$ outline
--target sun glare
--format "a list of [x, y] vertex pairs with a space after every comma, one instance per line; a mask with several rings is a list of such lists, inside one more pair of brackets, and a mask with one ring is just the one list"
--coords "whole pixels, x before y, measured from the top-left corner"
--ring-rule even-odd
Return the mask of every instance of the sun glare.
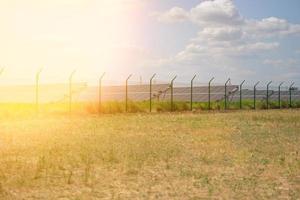
[[[100, 1], [92, 0], [90, 1], [78, 0], [71, 1], [65, 0], [43, 1], [33, 0], [27, 1], [0, 1], [0, 11], [4, 11], [1, 21], [6, 22], [7, 26], [3, 33], [6, 38], [4, 45], [8, 47], [5, 52], [1, 49], [4, 56], [3, 63], [9, 66], [7, 74], [2, 77], [2, 83], [30, 83], [37, 69], [41, 67], [45, 67], [44, 81], [48, 82], [63, 81], [74, 68], [78, 69], [83, 78], [94, 79], [104, 71], [112, 74], [121, 73], [130, 69], [130, 67], [139, 64], [135, 59], [131, 59], [134, 47], [140, 36], [139, 24], [141, 20], [142, 4], [137, 1], [133, 4], [128, 4], [128, 1], [122, 0], [108, 0]], [[22, 71], [22, 75], [18, 75], [18, 71]], [[24, 77], [29, 77], [26, 82]]]

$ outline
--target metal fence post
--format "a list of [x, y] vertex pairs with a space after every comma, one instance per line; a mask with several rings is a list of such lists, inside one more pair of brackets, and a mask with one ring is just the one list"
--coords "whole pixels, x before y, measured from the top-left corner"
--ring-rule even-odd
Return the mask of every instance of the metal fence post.
[[35, 97], [36, 105], [36, 113], [40, 112], [39, 111], [39, 83], [40, 75], [42, 71], [42, 69], [39, 69], [36, 74], [36, 89], [35, 87], [36, 91], [36, 95]]
[[208, 87], [208, 110], [211, 110], [211, 83], [215, 78], [214, 77], [210, 79]]
[[269, 109], [269, 87], [272, 82], [271, 80], [267, 85], [267, 97], [266, 102], [267, 100], [266, 104], [267, 102], [267, 109]]
[[193, 82], [196, 77], [196, 76], [195, 74], [191, 81], [191, 89], [190, 87], [191, 91], [191, 93], [190, 96], [191, 94], [190, 99], [190, 109], [192, 112], [193, 108]]
[[69, 79], [69, 112], [71, 115], [72, 107], [72, 92], [73, 94], [72, 87], [72, 80], [74, 75], [76, 71], [75, 70], [70, 74]]
[[99, 79], [99, 92], [98, 107], [98, 113], [101, 114], [102, 110], [102, 80], [105, 75], [105, 72], [104, 72]]
[[278, 104], [280, 110], [281, 108], [281, 87], [284, 82], [281, 82], [278, 87]]
[[225, 107], [224, 108], [226, 111], [227, 107], [227, 84], [229, 83], [230, 79], [230, 78], [226, 81], [225, 86], [225, 97], [224, 95], [225, 99], [224, 105]]
[[175, 111], [174, 110], [173, 94], [173, 86], [174, 82], [177, 77], [176, 75], [171, 81], [170, 88], [171, 86], [171, 112]]
[[152, 82], [154, 78], [156, 75], [157, 74], [153, 74], [151, 78], [150, 79], [150, 91], [149, 96], [150, 94], [149, 99], [149, 110], [151, 114], [152, 111]]
[[132, 74], [131, 74], [127, 77], [126, 82], [126, 88], [125, 103], [125, 112], [129, 111], [128, 110], [128, 80], [131, 78]]
[[256, 89], [257, 85], [261, 82], [258, 81], [254, 86], [254, 100], [253, 98], [254, 102], [253, 100], [253, 107], [255, 111], [256, 108]]
[[292, 88], [295, 83], [294, 82], [290, 85], [289, 90], [289, 107], [292, 108], [292, 89], [294, 88]]
[[245, 79], [240, 85], [240, 109], [242, 109], [242, 87], [245, 82]]

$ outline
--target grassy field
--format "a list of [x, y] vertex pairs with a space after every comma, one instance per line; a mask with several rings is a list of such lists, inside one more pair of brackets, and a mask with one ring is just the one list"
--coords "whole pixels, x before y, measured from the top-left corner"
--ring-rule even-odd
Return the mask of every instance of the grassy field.
[[0, 199], [204, 199], [209, 198], [228, 199], [300, 199], [300, 110], [272, 110], [270, 111], [235, 111], [224, 113], [209, 113], [204, 111], [200, 113], [123, 114], [96, 116], [88, 115], [68, 117], [64, 116], [48, 116], [15, 118], [2, 116], [0, 122]]
[[[32, 116], [36, 116], [36, 103], [0, 103], [0, 119], [3, 118], [22, 117], [31, 115]], [[66, 102], [56, 103], [44, 103], [39, 105], [39, 114], [46, 115], [63, 115], [69, 114], [69, 104]], [[99, 114], [99, 104], [96, 102], [73, 102], [71, 108], [72, 106], [72, 114], [76, 115]], [[114, 101], [116, 102], [103, 102], [101, 108], [101, 114], [108, 114], [125, 113], [125, 102], [120, 101], [120, 102]], [[149, 101], [142, 101], [136, 102], [128, 101], [128, 113], [145, 113], [149, 112]], [[170, 101], [152, 101], [152, 112], [156, 113], [169, 112], [171, 111], [171, 105]], [[191, 110], [190, 102], [173, 102], [173, 110], [179, 112], [183, 112]], [[208, 111], [208, 102], [193, 102], [193, 111], [199, 112], [200, 111]], [[224, 101], [217, 101], [211, 102], [211, 110], [220, 111], [225, 110]], [[253, 100], [246, 99], [242, 103], [242, 110], [254, 110]], [[228, 102], [227, 107], [228, 110], [240, 110], [240, 103], [237, 101], [233, 102]], [[265, 101], [256, 101], [256, 110], [267, 110], [267, 105]], [[279, 109], [278, 101], [269, 101], [269, 109]], [[293, 109], [300, 108], [300, 101], [293, 100], [292, 105]], [[281, 109], [289, 108], [289, 101], [281, 101]]]

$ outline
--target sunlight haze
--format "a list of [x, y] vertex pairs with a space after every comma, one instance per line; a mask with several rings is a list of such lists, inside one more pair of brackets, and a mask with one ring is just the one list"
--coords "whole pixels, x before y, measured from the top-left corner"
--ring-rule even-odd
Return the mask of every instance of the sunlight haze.
[[279, 1], [275, 4], [269, 0], [260, 4], [261, 1], [224, 0], [206, 1], [195, 0], [187, 1], [129, 0], [33, 0], [24, 1], [18, 0], [11, 1], [0, 0], [0, 25], [1, 31], [0, 44], [0, 68], [4, 67], [5, 71], [0, 78], [0, 84], [32, 84], [37, 70], [43, 68], [41, 82], [50, 83], [65, 82], [72, 71], [76, 69], [75, 80], [96, 84], [99, 77], [105, 71], [107, 75], [106, 79], [113, 81], [124, 81], [129, 74], [134, 74], [133, 80], [138, 81], [141, 75], [145, 81], [154, 73], [160, 74], [160, 79], [168, 80], [175, 75], [181, 75], [177, 78], [182, 81], [188, 81], [194, 74], [198, 74], [198, 81], [205, 82], [215, 75], [221, 83], [229, 77], [238, 82], [246, 79], [253, 83], [259, 80], [272, 80], [278, 82], [285, 80], [300, 82], [300, 62], [299, 57], [300, 47], [300, 15], [294, 10], [300, 6], [299, 1]]

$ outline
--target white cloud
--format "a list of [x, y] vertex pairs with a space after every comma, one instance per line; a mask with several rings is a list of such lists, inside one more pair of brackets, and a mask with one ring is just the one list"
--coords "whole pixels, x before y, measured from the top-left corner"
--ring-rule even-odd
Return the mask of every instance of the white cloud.
[[287, 21], [287, 20], [274, 17], [268, 17], [270, 18], [265, 18], [261, 20], [247, 20], [247, 22], [244, 28], [248, 35], [250, 35], [253, 37], [257, 36], [260, 37], [280, 36], [284, 36], [292, 34], [300, 34], [300, 25], [298, 24], [292, 24]]
[[[203, 1], [193, 8], [188, 11], [181, 8], [176, 7], [164, 13], [160, 13], [159, 17], [160, 21], [167, 22], [177, 22], [187, 20], [199, 27], [199, 31], [196, 37], [191, 39], [184, 49], [174, 56], [164, 60], [163, 64], [175, 65], [177, 63], [184, 65], [191, 65], [204, 64], [207, 66], [221, 66], [230, 63], [231, 67], [225, 69], [230, 69], [239, 68], [237, 63], [243, 63], [243, 56], [251, 56], [255, 60], [262, 57], [266, 54], [276, 50], [280, 47], [280, 43], [277, 41], [277, 37], [281, 37], [300, 33], [300, 25], [289, 23], [287, 20], [274, 17], [271, 17], [259, 20], [248, 19], [243, 17], [239, 12], [235, 5], [233, 0], [213, 0], [209, 1]], [[265, 63], [270, 65], [281, 64], [274, 61], [270, 61], [266, 60]], [[160, 20], [163, 18], [168, 20]], [[246, 69], [247, 70], [252, 72], [252, 70]]]
[[168, 23], [181, 22], [186, 20], [190, 17], [188, 17], [188, 12], [183, 9], [184, 8], [177, 7], [173, 7], [173, 8], [166, 12], [161, 14], [160, 13], [156, 13], [153, 15], [157, 16], [157, 17], [159, 21]]
[[243, 23], [243, 20], [235, 6], [232, 0], [216, 0], [212, 1], [206, 1], [202, 2], [195, 7], [190, 10], [190, 17], [191, 21], [200, 25], [216, 26], [221, 25], [230, 25], [239, 24]]
[[272, 31], [275, 32], [280, 31], [284, 31], [288, 29], [289, 27], [289, 25], [287, 21], [283, 19], [281, 19], [274, 17], [268, 17], [270, 18], [265, 18], [259, 21], [254, 21], [254, 30], [262, 32], [268, 32]]
[[268, 51], [273, 50], [279, 47], [279, 43], [273, 42], [275, 43], [270, 43], [256, 42], [258, 43], [242, 44], [238, 44], [232, 45], [229, 43], [224, 43], [217, 45], [204, 45], [193, 43], [189, 44], [184, 50], [180, 52], [176, 55], [175, 60], [186, 60], [190, 61], [193, 59], [197, 59], [201, 58], [206, 59], [207, 57], [211, 57], [215, 59], [220, 59], [233, 57], [235, 58], [238, 56], [255, 55], [265, 51]]
[[257, 43], [256, 43], [245, 45], [246, 49], [248, 49], [254, 51], [264, 50], [268, 50], [277, 49], [275, 48], [279, 47], [279, 43], [275, 42], [273, 43], [269, 43], [259, 42]]
[[300, 35], [300, 24], [294, 24], [290, 23], [286, 20], [275, 17], [270, 17], [259, 20], [248, 19], [243, 17], [239, 12], [235, 5], [233, 0], [213, 0], [209, 1], [203, 1], [193, 8], [187, 11], [179, 7], [175, 7], [163, 13], [157, 13], [156, 15], [159, 21], [164, 22], [177, 22], [187, 20], [198, 25], [202, 29], [205, 31], [211, 30], [209, 31], [214, 35], [216, 30], [223, 31], [218, 33], [228, 35], [228, 33], [226, 30], [238, 30], [246, 35], [251, 38], [260, 37], [280, 36], [284, 36], [294, 34]]
[[263, 62], [263, 64], [270, 65], [276, 67], [282, 68], [297, 69], [299, 70], [300, 68], [300, 60], [298, 59], [291, 58], [287, 59], [265, 59]]
[[243, 17], [235, 5], [233, 0], [212, 0], [208, 1], [202, 1], [197, 5], [189, 10], [177, 7], [156, 15], [161, 22], [177, 22], [188, 21], [192, 24], [198, 27], [198, 34], [189, 40], [184, 49], [173, 56], [157, 61], [156, 65], [167, 69], [176, 71], [184, 67], [183, 75], [195, 70], [207, 79], [211, 75], [219, 77], [224, 77], [229, 76], [235, 79], [255, 79], [266, 78], [275, 79], [279, 73], [281, 78], [283, 77], [297, 79], [295, 74], [299, 74], [299, 60], [286, 58], [280, 59], [269, 59], [278, 53], [276, 51], [280, 50], [282, 39], [283, 37], [300, 35], [300, 24], [293, 24], [286, 20], [275, 17], [270, 17], [262, 19], [251, 19]]
[[217, 41], [226, 41], [239, 40], [243, 36], [243, 32], [240, 28], [232, 27], [217, 27], [211, 28], [213, 27], [207, 27], [200, 31], [198, 35], [198, 38], [202, 38], [206, 40]]
[[173, 22], [181, 22], [187, 20], [189, 20], [196, 24], [203, 25], [215, 26], [227, 24], [227, 25], [238, 24], [243, 23], [243, 20], [238, 11], [233, 4], [232, 0], [215, 0], [213, 1], [203, 1], [195, 7], [188, 11], [182, 8], [178, 7], [174, 7], [164, 12], [158, 12], [154, 14], [159, 21], [168, 23]]

